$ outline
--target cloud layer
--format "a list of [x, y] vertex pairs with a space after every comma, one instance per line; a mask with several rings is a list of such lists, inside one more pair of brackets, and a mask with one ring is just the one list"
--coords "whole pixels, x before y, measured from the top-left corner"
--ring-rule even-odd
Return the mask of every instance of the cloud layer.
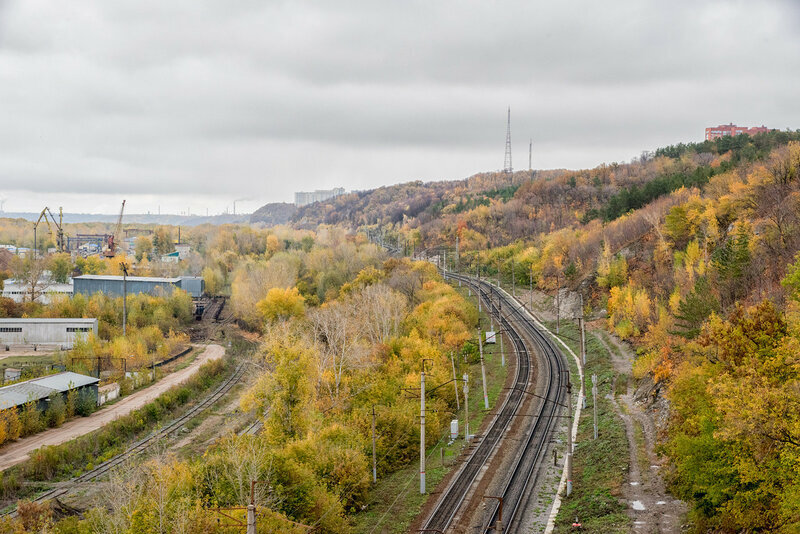
[[704, 126], [726, 122], [800, 128], [800, 110], [796, 97], [800, 79], [800, 9], [795, 1], [739, 1], [403, 2], [175, 1], [171, 2], [0, 0], [0, 196], [7, 197], [6, 210], [36, 209], [39, 205], [65, 203], [66, 211], [114, 211], [125, 196], [134, 211], [221, 211], [238, 197], [254, 198], [245, 210], [267, 201], [291, 200], [292, 191], [341, 185], [351, 190], [415, 179], [454, 179], [503, 166], [506, 105], [511, 105], [516, 167], [527, 167], [528, 138], [534, 138], [534, 167], [581, 167], [630, 158], [645, 149], [681, 141], [701, 140]]

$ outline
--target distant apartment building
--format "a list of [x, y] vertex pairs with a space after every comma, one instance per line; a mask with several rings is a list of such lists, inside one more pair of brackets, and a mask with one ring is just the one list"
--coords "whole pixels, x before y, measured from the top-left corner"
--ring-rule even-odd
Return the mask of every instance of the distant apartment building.
[[705, 140], [710, 141], [727, 136], [734, 136], [742, 134], [753, 135], [770, 131], [770, 129], [764, 126], [756, 127], [743, 127], [737, 126], [732, 123], [731, 124], [705, 128]]
[[312, 192], [295, 192], [295, 204], [298, 208], [312, 203], [324, 201], [344, 194], [345, 192], [344, 188], [336, 188], [328, 190], [316, 190]]

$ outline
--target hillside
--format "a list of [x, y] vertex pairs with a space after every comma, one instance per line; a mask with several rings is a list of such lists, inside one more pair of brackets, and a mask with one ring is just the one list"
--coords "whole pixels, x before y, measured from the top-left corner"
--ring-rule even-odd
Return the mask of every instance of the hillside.
[[669, 146], [628, 164], [614, 164], [522, 184], [507, 201], [496, 201], [452, 216], [445, 212], [436, 220], [411, 220], [402, 225], [384, 225], [383, 232], [391, 239], [412, 242], [419, 248], [445, 248], [454, 267], [456, 236], [460, 237], [459, 265], [473, 271], [479, 262], [483, 273], [526, 288], [531, 279], [535, 289], [551, 294], [559, 286], [583, 294], [586, 310], [611, 332], [631, 343], [638, 353], [633, 369], [643, 400], [660, 407], [661, 449], [668, 459], [666, 478], [671, 492], [691, 505], [690, 519], [696, 532], [770, 531], [793, 532], [800, 526], [800, 472], [800, 365], [796, 357], [800, 334], [800, 132], [773, 132], [752, 137], [725, 138], [716, 142]]
[[288, 223], [297, 210], [294, 204], [288, 203], [270, 203], [261, 207], [250, 216], [250, 223], [263, 223], [269, 226], [273, 226]]

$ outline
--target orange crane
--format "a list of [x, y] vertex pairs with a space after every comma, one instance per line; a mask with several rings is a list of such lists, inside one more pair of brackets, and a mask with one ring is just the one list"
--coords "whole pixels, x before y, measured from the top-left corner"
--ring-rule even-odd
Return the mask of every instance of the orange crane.
[[121, 208], [116, 227], [113, 233], [109, 238], [107, 247], [104, 251], [104, 256], [111, 258], [115, 256], [117, 247], [121, 236], [122, 230], [122, 222], [125, 204], [126, 200], [123, 200]]

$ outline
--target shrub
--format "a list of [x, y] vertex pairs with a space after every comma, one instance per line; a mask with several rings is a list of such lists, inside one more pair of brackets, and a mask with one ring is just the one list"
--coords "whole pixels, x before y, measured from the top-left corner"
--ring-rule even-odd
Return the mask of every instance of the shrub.
[[97, 400], [96, 393], [92, 390], [85, 390], [78, 392], [75, 408], [75, 414], [85, 417], [89, 415], [95, 411], [97, 407]]
[[16, 440], [20, 437], [22, 429], [18, 410], [15, 408], [7, 410], [5, 414], [6, 432], [6, 441], [11, 441]]
[[49, 427], [58, 427], [62, 425], [66, 418], [66, 406], [63, 395], [57, 392], [50, 395], [48, 408], [45, 413], [45, 419]]
[[21, 416], [21, 434], [25, 436], [36, 433], [44, 429], [45, 426], [35, 401], [30, 401], [24, 405]]

